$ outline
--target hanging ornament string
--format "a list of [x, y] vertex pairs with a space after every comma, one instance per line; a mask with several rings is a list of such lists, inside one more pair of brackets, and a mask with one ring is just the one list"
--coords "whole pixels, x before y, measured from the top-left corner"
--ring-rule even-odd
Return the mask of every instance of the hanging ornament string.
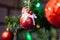
[[28, 9], [29, 11], [30, 9], [30, 0], [24, 0], [24, 7]]
[[30, 5], [29, 7], [30, 3], [30, 0], [28, 0], [28, 8], [30, 11]]

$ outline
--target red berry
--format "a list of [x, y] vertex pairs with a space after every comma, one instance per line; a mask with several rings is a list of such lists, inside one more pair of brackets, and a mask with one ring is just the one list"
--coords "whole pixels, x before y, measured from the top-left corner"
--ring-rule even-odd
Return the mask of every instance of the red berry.
[[32, 11], [28, 11], [28, 14], [32, 15]]

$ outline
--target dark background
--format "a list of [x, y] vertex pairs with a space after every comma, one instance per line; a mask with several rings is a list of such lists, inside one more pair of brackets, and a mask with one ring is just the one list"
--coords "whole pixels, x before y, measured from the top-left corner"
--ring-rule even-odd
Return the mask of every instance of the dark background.
[[[5, 16], [13, 15], [16, 16], [20, 15], [22, 7], [23, 7], [23, 0], [0, 0], [0, 40], [1, 40], [1, 36], [2, 32], [6, 29], [5, 18]], [[47, 4], [47, 0], [42, 0], [43, 6], [44, 9], [46, 2]], [[59, 31], [58, 30], [58, 32], [59, 32]]]

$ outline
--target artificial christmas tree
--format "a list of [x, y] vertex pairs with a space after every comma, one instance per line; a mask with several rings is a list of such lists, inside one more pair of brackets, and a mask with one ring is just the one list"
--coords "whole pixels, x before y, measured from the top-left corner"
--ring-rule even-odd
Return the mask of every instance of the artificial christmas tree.
[[[7, 16], [6, 18], [7, 28], [11, 30], [9, 31], [12, 31], [14, 35], [14, 37], [17, 37], [14, 39], [19, 40], [57, 40], [57, 36], [56, 29], [52, 27], [54, 26], [50, 24], [47, 20], [45, 16], [44, 9], [43, 9], [41, 0], [23, 0], [24, 4], [22, 5], [24, 5], [21, 11], [21, 14], [17, 16], [19, 17], [11, 16]], [[37, 36], [36, 37], [36, 38], [33, 37]], [[35, 34], [34, 36], [32, 35]], [[51, 1], [53, 0], [49, 0]], [[59, 9], [58, 8], [58, 10], [59, 10]], [[45, 9], [45, 11], [46, 11], [46, 10]], [[58, 11], [58, 13], [59, 13], [59, 12]], [[47, 13], [46, 12], [46, 14], [47, 14]]]

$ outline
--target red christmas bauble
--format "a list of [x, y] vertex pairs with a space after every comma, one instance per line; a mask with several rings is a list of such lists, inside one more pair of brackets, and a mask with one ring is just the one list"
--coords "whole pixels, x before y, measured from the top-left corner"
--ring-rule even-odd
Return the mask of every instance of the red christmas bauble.
[[6, 31], [2, 33], [2, 40], [13, 40], [14, 35], [13, 34], [11, 31]]
[[45, 10], [45, 14], [48, 21], [53, 25], [54, 25], [55, 28], [60, 28], [60, 0], [49, 0], [49, 1], [46, 5]]
[[[31, 17], [27, 17], [26, 21], [25, 19], [26, 18], [22, 17], [20, 19], [20, 26], [21, 24], [22, 28], [27, 29], [27, 30], [32, 28], [33, 26], [33, 21]], [[25, 20], [25, 22], [23, 21]]]

